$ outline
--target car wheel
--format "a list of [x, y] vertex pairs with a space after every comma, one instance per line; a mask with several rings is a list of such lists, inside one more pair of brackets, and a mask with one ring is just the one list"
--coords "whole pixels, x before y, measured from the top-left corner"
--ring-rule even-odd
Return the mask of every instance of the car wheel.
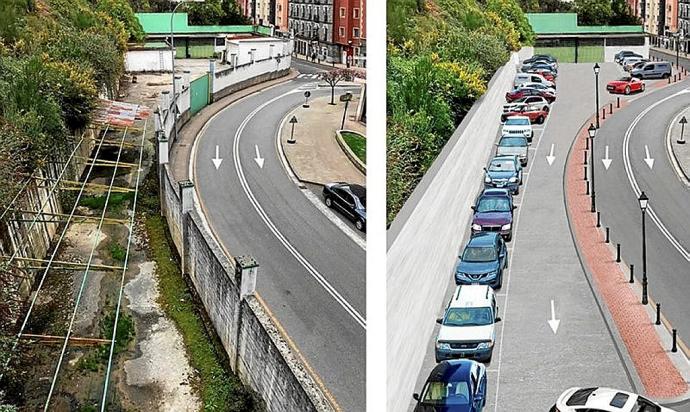
[[540, 115], [537, 119], [537, 123], [539, 124], [543, 124], [545, 120], [544, 116]]
[[325, 199], [325, 203], [327, 207], [331, 208], [333, 205], [332, 201], [330, 197], [326, 197]]
[[511, 231], [506, 238], [506, 242], [510, 242], [512, 239], [512, 231]]
[[541, 109], [545, 112], [548, 112], [550, 108], [548, 107], [550, 106], [545, 106]]
[[491, 362], [492, 358], [492, 352], [490, 352], [489, 355], [482, 360], [483, 363], [487, 363]]
[[363, 231], [364, 227], [364, 222], [360, 219], [358, 219], [355, 223], [356, 228], [361, 231]]
[[641, 85], [640, 91], [643, 92], [645, 91], [645, 85], [643, 82]]
[[625, 91], [624, 90], [625, 95], [629, 95], [631, 90], [630, 87], [631, 86], [626, 86]]

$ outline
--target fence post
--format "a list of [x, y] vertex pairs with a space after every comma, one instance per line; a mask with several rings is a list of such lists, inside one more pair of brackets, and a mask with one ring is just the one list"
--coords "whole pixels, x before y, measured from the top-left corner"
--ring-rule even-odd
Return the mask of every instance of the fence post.
[[235, 336], [233, 344], [235, 353], [232, 359], [232, 366], [233, 371], [238, 372], [237, 367], [239, 363], [240, 355], [240, 347], [242, 320], [242, 314], [243, 302], [247, 296], [254, 295], [256, 287], [256, 280], [259, 265], [253, 257], [249, 256], [239, 256], [234, 258], [235, 262], [235, 284], [239, 293], [237, 297], [237, 305], [235, 309], [235, 317], [234, 321], [235, 331]]
[[194, 190], [194, 184], [189, 180], [187, 180], [178, 182], [180, 192], [181, 206], [180, 204], [181, 224], [180, 230], [182, 250], [180, 251], [181, 265], [181, 270], [183, 274], [189, 274], [187, 265], [189, 261], [189, 253], [188, 228], [190, 219], [189, 217], [189, 213], [193, 208], [193, 204], [194, 200], [193, 196]]

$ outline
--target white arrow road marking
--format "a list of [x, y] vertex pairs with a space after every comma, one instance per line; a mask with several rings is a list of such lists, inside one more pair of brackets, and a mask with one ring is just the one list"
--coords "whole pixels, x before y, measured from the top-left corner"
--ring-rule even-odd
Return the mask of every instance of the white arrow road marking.
[[258, 145], [255, 145], [256, 157], [255, 159], [254, 159], [260, 168], [263, 168], [264, 160], [266, 159], [261, 158], [259, 151]]
[[612, 162], [612, 159], [610, 159], [609, 154], [609, 147], [610, 146], [606, 145], [605, 150], [605, 157], [602, 161], [606, 170], [609, 168]]
[[215, 158], [212, 159], [212, 161], [216, 169], [218, 170], [221, 164], [223, 159], [222, 160], [219, 156], [219, 147], [220, 146], [216, 145], [215, 150]]
[[548, 322], [554, 334], [556, 334], [560, 323], [560, 320], [555, 319], [555, 308], [554, 301], [552, 298], [551, 303], [551, 318]]
[[554, 152], [554, 148], [555, 144], [552, 143], [550, 151], [550, 153], [546, 158], [549, 165], [552, 165], [555, 159]]
[[650, 155], [649, 150], [647, 145], [645, 145], [645, 150], [646, 156], [644, 160], [646, 162], [650, 169], [652, 169], [654, 164], [654, 159], [650, 157]]

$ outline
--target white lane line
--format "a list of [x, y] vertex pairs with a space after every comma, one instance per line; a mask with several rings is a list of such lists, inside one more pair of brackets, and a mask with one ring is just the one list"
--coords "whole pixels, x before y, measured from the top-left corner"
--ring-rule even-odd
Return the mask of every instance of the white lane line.
[[[626, 131], [623, 144], [623, 160], [627, 176], [636, 198], [640, 196], [641, 190], [634, 175], [630, 162], [629, 149], [630, 138], [634, 129], [644, 116], [661, 104], [680, 95], [690, 92], [687, 88], [654, 103], [639, 114], [633, 121]], [[650, 204], [647, 209], [647, 213], [661, 232], [669, 241], [678, 252], [690, 263], [690, 254], [670, 232], [656, 214]]]
[[235, 169], [243, 189], [251, 204], [272, 233], [306, 270], [348, 313], [362, 328], [366, 330], [366, 320], [312, 265], [287, 239], [279, 230], [262, 207], [254, 195], [246, 179], [239, 154], [239, 143], [243, 132], [246, 126], [253, 117], [260, 111], [274, 102], [288, 95], [297, 92], [293, 90], [282, 95], [276, 97], [264, 103], [258, 107], [244, 119], [236, 132], [233, 144], [233, 156], [235, 164]]
[[281, 121], [276, 134], [276, 148], [283, 167], [287, 175], [311, 203], [320, 211], [337, 227], [356, 244], [366, 251], [366, 240], [361, 237], [331, 210], [308, 188], [303, 185], [295, 175], [291, 167], [287, 161], [281, 142], [282, 131], [287, 119], [294, 111], [287, 114]]
[[[509, 261], [505, 294], [505, 302], [503, 308], [503, 315], [501, 324], [500, 339], [500, 344], [496, 370], [497, 374], [496, 379], [496, 393], [494, 401], [494, 411], [498, 412], [498, 404], [500, 384], [500, 377], [502, 358], [502, 350], [504, 346], [504, 337], [505, 323], [507, 315], [510, 287], [510, 283], [517, 242], [519, 238], [518, 234], [518, 230], [522, 208], [519, 208], [514, 219], [514, 225], [513, 229], [516, 236], [511, 240], [513, 251]], [[535, 148], [538, 149], [543, 140], [543, 135], [549, 121], [552, 116], [548, 116], [544, 124], [544, 130], [541, 132]], [[526, 199], [527, 190], [530, 180], [529, 178], [525, 181], [522, 193], [522, 199]], [[530, 163], [529, 170], [530, 172], [534, 164], [534, 163]]]
[[673, 126], [678, 123], [679, 119], [685, 112], [687, 108], [683, 108], [674, 118], [670, 124], [668, 125], [666, 139], [666, 149], [668, 158], [676, 173], [679, 180], [686, 186], [690, 187], [690, 183], [687, 179], [677, 160], [675, 155], [673, 155], [672, 150], [672, 146], [671, 133]]

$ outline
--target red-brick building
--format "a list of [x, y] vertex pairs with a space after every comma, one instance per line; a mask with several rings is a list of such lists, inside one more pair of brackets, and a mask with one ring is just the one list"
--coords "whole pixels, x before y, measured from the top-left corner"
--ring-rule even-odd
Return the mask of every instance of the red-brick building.
[[340, 46], [341, 62], [348, 62], [352, 65], [365, 66], [365, 51], [366, 44], [365, 31], [365, 0], [334, 0], [334, 43]]

